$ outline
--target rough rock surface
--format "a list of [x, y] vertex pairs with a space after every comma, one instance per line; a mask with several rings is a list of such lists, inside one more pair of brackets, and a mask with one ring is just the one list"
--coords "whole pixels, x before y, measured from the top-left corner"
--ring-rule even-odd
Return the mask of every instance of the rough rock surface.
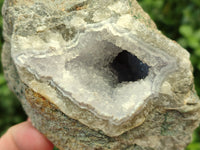
[[35, 127], [48, 137], [56, 146], [63, 150], [100, 149], [109, 149], [116, 150], [120, 149], [141, 150], [181, 150], [190, 142], [192, 131], [199, 125], [200, 111], [200, 104], [194, 88], [192, 70], [188, 52], [175, 42], [162, 35], [148, 15], [144, 12], [135, 0], [61, 0], [57, 1], [51, 0], [5, 0], [3, 9], [4, 23], [4, 37], [5, 41], [2, 56], [4, 71], [9, 86], [19, 98], [26, 112], [31, 119]]

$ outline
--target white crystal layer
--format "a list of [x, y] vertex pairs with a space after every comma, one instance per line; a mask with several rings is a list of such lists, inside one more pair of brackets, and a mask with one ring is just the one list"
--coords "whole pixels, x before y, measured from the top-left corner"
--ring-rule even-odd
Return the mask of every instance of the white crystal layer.
[[[149, 96], [156, 93], [159, 89], [163, 78], [171, 71], [173, 71], [175, 62], [172, 58], [163, 52], [159, 52], [157, 49], [142, 43], [134, 34], [129, 33], [124, 30], [118, 30], [116, 26], [108, 25], [104, 27], [87, 28], [89, 29], [80, 35], [73, 41], [66, 44], [59, 39], [60, 43], [57, 42], [56, 38], [62, 38], [58, 35], [54, 34], [45, 45], [43, 41], [37, 41], [37, 45], [32, 44], [30, 39], [26, 38], [23, 47], [24, 51], [15, 52], [14, 55], [15, 60], [19, 67], [24, 67], [39, 80], [44, 81], [48, 81], [51, 85], [53, 87], [62, 92], [65, 97], [67, 97], [81, 108], [89, 110], [99, 117], [105, 119], [109, 119], [114, 124], [121, 124], [122, 122], [140, 111], [145, 105]], [[126, 50], [135, 55], [142, 61], [150, 66], [149, 73], [146, 78], [133, 82], [127, 82], [117, 83], [117, 76], [111, 71], [110, 64], [121, 51]], [[65, 108], [63, 107], [62, 100], [55, 100], [55, 102], [62, 111], [65, 112]]]

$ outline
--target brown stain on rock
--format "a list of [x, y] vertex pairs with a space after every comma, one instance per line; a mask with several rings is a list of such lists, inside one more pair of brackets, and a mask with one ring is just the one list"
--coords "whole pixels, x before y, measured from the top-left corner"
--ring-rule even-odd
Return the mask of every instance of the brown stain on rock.
[[[55, 114], [53, 113], [59, 111], [59, 109], [56, 105], [52, 103], [46, 98], [40, 94], [36, 92], [29, 88], [26, 88], [25, 92], [26, 100], [30, 103], [31, 107], [35, 109], [40, 113], [46, 113], [51, 114], [49, 113]], [[53, 114], [52, 116], [54, 116]]]

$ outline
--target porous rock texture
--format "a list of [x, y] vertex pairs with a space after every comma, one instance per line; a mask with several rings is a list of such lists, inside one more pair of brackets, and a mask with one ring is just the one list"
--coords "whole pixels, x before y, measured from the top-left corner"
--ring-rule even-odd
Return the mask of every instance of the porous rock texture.
[[200, 111], [200, 104], [194, 88], [192, 70], [188, 52], [175, 42], [162, 35], [148, 15], [141, 9], [136, 0], [15, 0], [5, 0], [3, 8], [4, 26], [4, 37], [5, 41], [3, 49], [2, 58], [4, 73], [10, 88], [18, 97], [34, 126], [58, 147], [62, 150], [96, 150], [100, 149], [111, 150], [179, 150], [184, 149], [191, 140], [192, 131], [199, 125]]

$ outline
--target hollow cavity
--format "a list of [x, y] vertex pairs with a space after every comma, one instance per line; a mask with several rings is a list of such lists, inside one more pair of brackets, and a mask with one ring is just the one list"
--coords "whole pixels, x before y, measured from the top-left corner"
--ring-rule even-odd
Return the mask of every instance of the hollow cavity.
[[149, 66], [138, 59], [138, 58], [127, 51], [125, 50], [124, 50], [118, 54], [115, 58], [111, 64], [111, 66], [116, 74], [117, 74], [118, 80], [118, 82], [131, 81], [136, 81], [142, 79], [144, 79], [147, 75], [148, 77], [149, 67]]

